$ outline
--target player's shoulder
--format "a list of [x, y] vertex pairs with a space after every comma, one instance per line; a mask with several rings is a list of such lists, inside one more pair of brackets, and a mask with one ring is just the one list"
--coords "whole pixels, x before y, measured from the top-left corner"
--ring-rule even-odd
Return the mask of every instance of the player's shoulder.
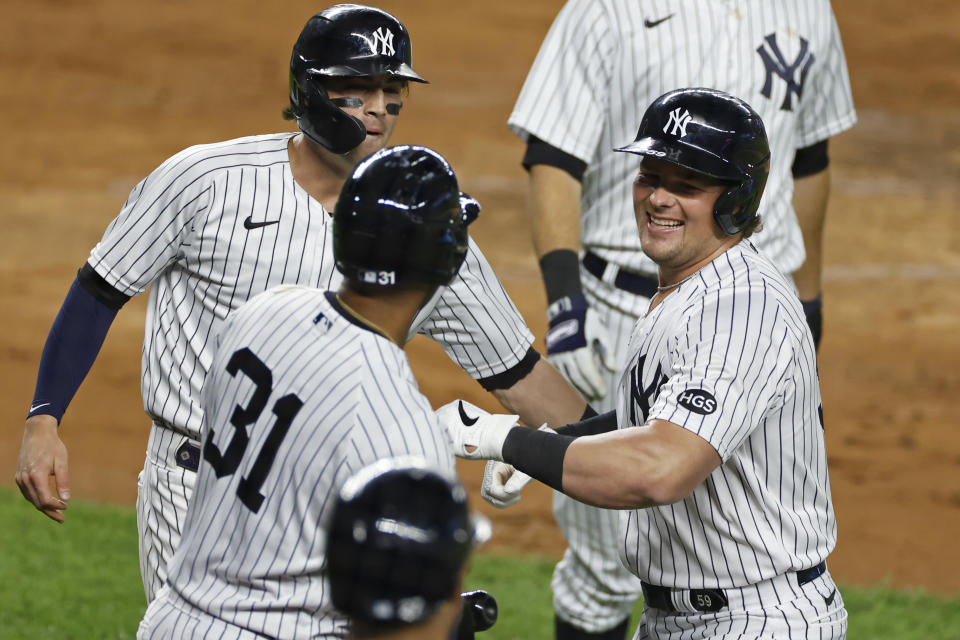
[[295, 301], [311, 301], [322, 305], [325, 301], [324, 290], [302, 285], [284, 284], [276, 286], [254, 295], [240, 308], [247, 306], [254, 308]]
[[792, 282], [776, 266], [771, 260], [759, 251], [753, 243], [748, 240], [744, 240], [726, 251], [701, 270], [697, 277], [701, 289], [698, 294], [706, 301], [717, 300], [719, 304], [737, 305], [740, 301], [747, 302], [754, 298], [759, 298], [768, 303], [800, 309]]
[[196, 177], [214, 175], [220, 171], [246, 166], [255, 167], [289, 162], [287, 143], [294, 134], [288, 132], [277, 134], [253, 135], [224, 141], [192, 145], [171, 156], [159, 166], [155, 173], [166, 173], [178, 178], [196, 179]]

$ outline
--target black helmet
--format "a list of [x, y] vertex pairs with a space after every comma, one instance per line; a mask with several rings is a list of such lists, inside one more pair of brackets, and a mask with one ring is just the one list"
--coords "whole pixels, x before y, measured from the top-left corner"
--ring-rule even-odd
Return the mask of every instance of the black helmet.
[[345, 483], [333, 507], [328, 534], [326, 553], [333, 606], [354, 620], [382, 625], [415, 623], [426, 619], [444, 602], [449, 601], [456, 591], [460, 572], [472, 548], [489, 537], [489, 522], [468, 512], [466, 490], [455, 478], [430, 468], [421, 458], [406, 457], [383, 460], [361, 470]]
[[343, 185], [333, 215], [333, 245], [336, 268], [351, 282], [374, 286], [392, 287], [419, 284], [435, 286], [448, 284], [457, 272], [466, 254], [468, 242], [467, 227], [479, 213], [479, 203], [459, 191], [456, 176], [446, 160], [433, 150], [419, 146], [396, 146], [380, 150], [360, 163]]
[[392, 15], [378, 8], [355, 4], [339, 4], [322, 11], [308, 20], [293, 48], [290, 65], [290, 102], [300, 130], [313, 140], [334, 153], [343, 154], [358, 146], [364, 139], [366, 132], [361, 122], [346, 113], [328, 99], [322, 80], [326, 77], [356, 77], [385, 76], [420, 82], [427, 82], [413, 70], [410, 37], [404, 25]]
[[746, 102], [720, 91], [701, 88], [673, 90], [661, 96], [649, 106], [644, 115], [634, 142], [616, 150], [659, 159], [695, 172], [733, 183], [717, 200], [714, 210], [714, 218], [725, 233], [734, 235], [756, 216], [769, 170], [770, 152], [764, 126], [760, 117]]

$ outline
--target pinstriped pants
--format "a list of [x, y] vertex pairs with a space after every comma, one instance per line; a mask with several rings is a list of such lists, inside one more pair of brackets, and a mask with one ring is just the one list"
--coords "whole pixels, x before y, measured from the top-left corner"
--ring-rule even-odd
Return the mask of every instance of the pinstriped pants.
[[140, 570], [147, 602], [151, 602], [167, 579], [166, 567], [179, 543], [188, 501], [194, 490], [196, 473], [176, 465], [176, 451], [188, 438], [165, 427], [153, 424], [149, 439], [144, 467], [138, 478], [137, 517], [139, 541]]

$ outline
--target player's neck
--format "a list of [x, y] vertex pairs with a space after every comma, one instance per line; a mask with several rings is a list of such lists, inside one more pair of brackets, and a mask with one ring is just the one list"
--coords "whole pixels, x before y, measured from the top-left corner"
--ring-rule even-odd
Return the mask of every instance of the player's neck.
[[385, 336], [402, 348], [406, 344], [409, 331], [416, 314], [425, 300], [426, 293], [422, 290], [408, 289], [380, 292], [375, 295], [366, 295], [353, 290], [343, 284], [337, 294], [339, 301], [359, 320]]
[[313, 198], [322, 204], [327, 211], [332, 211], [344, 183], [356, 165], [351, 157], [330, 153], [301, 133], [292, 137], [288, 143], [288, 153], [293, 177], [297, 184]]

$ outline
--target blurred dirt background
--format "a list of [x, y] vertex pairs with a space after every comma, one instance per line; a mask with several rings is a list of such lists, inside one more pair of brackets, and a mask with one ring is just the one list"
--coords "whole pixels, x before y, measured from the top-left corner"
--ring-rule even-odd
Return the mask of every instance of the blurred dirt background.
[[[845, 583], [921, 587], [946, 594], [960, 591], [960, 371], [960, 223], [956, 218], [960, 180], [960, 5], [946, 0], [839, 0], [834, 3], [847, 54], [860, 123], [831, 144], [834, 185], [827, 228], [824, 337], [820, 357], [830, 467], [841, 538], [829, 564], [834, 575]], [[323, 5], [305, 2], [207, 1], [36, 0], [11, 4], [0, 22], [0, 238], [0, 295], [2, 378], [0, 389], [0, 477], [10, 487], [43, 341], [71, 280], [134, 184], [170, 155], [188, 145], [289, 129], [282, 119], [290, 48], [305, 20]], [[405, 21], [414, 38], [415, 68], [433, 84], [413, 88], [393, 143], [414, 142], [434, 147], [451, 160], [466, 190], [484, 202], [484, 214], [472, 231], [537, 336], [543, 335], [545, 299], [523, 212], [525, 175], [519, 163], [523, 147], [504, 125], [532, 59], [561, 1], [453, 3], [442, 0], [394, 0], [380, 4]], [[138, 387], [145, 298], [129, 302], [111, 329], [105, 347], [63, 421], [74, 498], [133, 504], [148, 431]], [[500, 513], [475, 500], [494, 517], [495, 537], [486, 550], [557, 555], [565, 545], [551, 517], [549, 492], [532, 485], [520, 505]], [[429, 342], [417, 338], [408, 349], [422, 387], [436, 406], [460, 395], [494, 411], [497, 404]], [[482, 466], [463, 463], [463, 477], [477, 488]]]

